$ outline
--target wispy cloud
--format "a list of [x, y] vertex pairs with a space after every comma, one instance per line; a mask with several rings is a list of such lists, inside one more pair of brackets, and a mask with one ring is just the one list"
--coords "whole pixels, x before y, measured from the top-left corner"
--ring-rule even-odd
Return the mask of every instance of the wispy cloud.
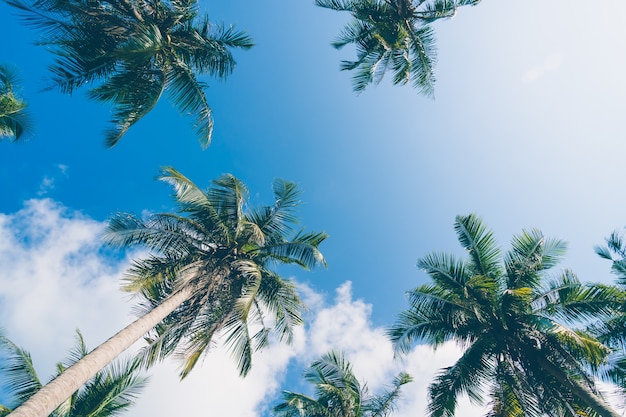
[[537, 80], [542, 77], [547, 73], [557, 70], [563, 65], [564, 59], [563, 55], [559, 54], [553, 54], [546, 58], [543, 63], [530, 69], [523, 74], [522, 79], [523, 83], [531, 83]]
[[37, 194], [40, 197], [46, 196], [50, 192], [54, 189], [56, 185], [56, 181], [59, 176], [59, 174], [63, 177], [68, 177], [68, 172], [69, 166], [62, 164], [58, 164], [56, 168], [57, 168], [58, 172], [53, 175], [46, 175], [42, 180], [39, 187]]

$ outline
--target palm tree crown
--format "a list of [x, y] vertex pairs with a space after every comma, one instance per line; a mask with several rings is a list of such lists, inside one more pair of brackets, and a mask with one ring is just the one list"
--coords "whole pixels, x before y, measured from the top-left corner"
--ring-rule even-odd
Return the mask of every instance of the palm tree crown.
[[299, 191], [294, 183], [278, 180], [274, 182], [275, 204], [250, 210], [246, 206], [247, 190], [243, 183], [229, 174], [214, 181], [212, 188], [204, 192], [172, 168], [167, 168], [161, 178], [174, 186], [180, 214], [156, 214], [145, 220], [126, 214], [118, 214], [110, 222], [105, 238], [111, 244], [121, 246], [141, 246], [153, 252], [151, 256], [135, 262], [128, 274], [127, 290], [139, 292], [143, 300], [142, 306], [145, 311], [151, 310], [173, 294], [184, 291], [187, 299], [149, 334], [145, 360], [149, 363], [177, 351], [183, 359], [182, 377], [186, 375], [220, 333], [235, 357], [241, 374], [246, 375], [251, 365], [251, 353], [267, 344], [270, 326], [267, 315], [274, 320], [274, 328], [279, 339], [290, 342], [293, 328], [302, 322], [300, 301], [291, 282], [284, 279], [270, 268], [277, 263], [293, 263], [305, 268], [326, 263], [317, 246], [327, 237], [325, 233], [309, 233], [293, 230], [297, 220], [293, 211], [299, 203]]
[[315, 0], [316, 5], [334, 10], [350, 12], [354, 20], [345, 26], [333, 46], [339, 49], [351, 43], [356, 46], [357, 61], [342, 61], [341, 70], [356, 70], [353, 80], [354, 91], [361, 92], [371, 83], [378, 84], [388, 70], [393, 72], [393, 84], [405, 84], [409, 82], [422, 93], [431, 96], [434, 92], [435, 37], [430, 24], [439, 19], [452, 17], [459, 6], [479, 4], [479, 0]]
[[75, 88], [90, 84], [89, 98], [113, 104], [112, 128], [105, 134], [108, 146], [114, 146], [131, 126], [153, 109], [165, 90], [182, 114], [190, 115], [195, 119], [194, 125], [202, 147], [210, 144], [213, 123], [212, 114], [203, 90], [205, 85], [196, 78], [197, 73], [224, 78], [232, 72], [235, 64], [230, 47], [249, 48], [254, 44], [247, 35], [232, 28], [211, 25], [206, 16], [199, 19], [196, 0], [6, 0], [8, 4], [15, 6], [23, 12], [26, 22], [44, 31], [44, 40], [40, 43], [50, 46], [57, 59], [51, 67], [54, 83], [63, 93], [72, 93]]
[[587, 415], [618, 416], [601, 397], [592, 375], [606, 360], [610, 350], [588, 332], [570, 327], [606, 316], [621, 298], [615, 288], [598, 285], [583, 286], [571, 271], [566, 270], [546, 283], [546, 272], [558, 263], [565, 250], [565, 242], [546, 238], [537, 230], [525, 231], [513, 238], [512, 249], [502, 256], [492, 234], [475, 215], [456, 217], [455, 228], [459, 241], [468, 252], [469, 259], [459, 259], [452, 255], [433, 253], [419, 260], [417, 265], [431, 276], [434, 283], [421, 286], [409, 292], [410, 308], [401, 314], [397, 322], [388, 332], [399, 352], [406, 352], [414, 341], [424, 341], [436, 347], [447, 341], [455, 340], [467, 349], [456, 364], [441, 371], [429, 388], [430, 398], [429, 411], [431, 416], [454, 416], [457, 396], [467, 394], [471, 400], [481, 402], [486, 390], [491, 398], [492, 416], [578, 416], [581, 411]]
[[16, 73], [7, 66], [0, 65], [0, 140], [5, 137], [14, 140], [20, 139], [26, 131], [28, 131], [30, 122], [29, 117], [25, 110], [27, 106], [26, 102], [14, 94], [14, 85], [17, 79]]
[[402, 385], [411, 382], [412, 378], [406, 373], [402, 373], [394, 378], [392, 389], [376, 396], [369, 393], [366, 385], [362, 385], [353, 373], [351, 366], [341, 353], [329, 352], [313, 363], [304, 375], [306, 381], [315, 386], [316, 399], [305, 395], [287, 391], [283, 392], [284, 402], [274, 407], [274, 415], [278, 417], [385, 417], [392, 411], [401, 389]]
[[[111, 417], [119, 414], [132, 406], [140, 392], [146, 385], [147, 379], [139, 376], [139, 363], [135, 360], [117, 361], [98, 373], [91, 379], [77, 392], [69, 398], [50, 415], [54, 417]], [[42, 384], [35, 371], [30, 354], [17, 346], [4, 336], [0, 334], [0, 351], [2, 362], [0, 369], [6, 389], [13, 403], [8, 405], [0, 405], [0, 416], [7, 416], [11, 411], [11, 407], [17, 407], [42, 388]], [[63, 363], [57, 364], [57, 375], [87, 354], [87, 349], [81, 333], [77, 330], [76, 344], [69, 353], [69, 358]]]

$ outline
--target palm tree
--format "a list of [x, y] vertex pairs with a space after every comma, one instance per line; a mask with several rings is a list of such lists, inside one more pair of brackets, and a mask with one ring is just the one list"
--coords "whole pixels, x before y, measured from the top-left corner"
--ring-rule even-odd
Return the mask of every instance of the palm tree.
[[[146, 384], [147, 380], [138, 376], [139, 364], [136, 360], [116, 362], [99, 372], [92, 378], [76, 393], [69, 398], [50, 415], [54, 417], [80, 417], [84, 416], [99, 417], [109, 417], [117, 415], [132, 406], [138, 395]], [[0, 352], [2, 359], [0, 370], [4, 376], [3, 381], [12, 401], [11, 407], [17, 406], [24, 402], [40, 389], [42, 385], [35, 371], [30, 354], [17, 346], [0, 333]], [[68, 360], [64, 363], [57, 364], [57, 376], [65, 369], [88, 354], [81, 332], [77, 331], [76, 344], [69, 354]], [[11, 408], [0, 404], [0, 416], [4, 417], [11, 412]]]
[[593, 375], [605, 363], [611, 351], [588, 331], [572, 327], [607, 316], [619, 302], [621, 296], [615, 288], [601, 285], [584, 285], [567, 269], [546, 283], [546, 272], [557, 264], [564, 253], [566, 244], [559, 240], [545, 238], [538, 230], [524, 231], [512, 239], [512, 248], [503, 257], [491, 233], [476, 215], [456, 217], [455, 228], [459, 242], [468, 253], [470, 259], [459, 259], [453, 255], [432, 253], [419, 260], [417, 266], [430, 275], [434, 283], [420, 286], [409, 292], [410, 308], [401, 313], [396, 324], [387, 331], [398, 352], [406, 353], [415, 341], [426, 342], [436, 347], [448, 341], [455, 341], [465, 348], [465, 352], [455, 364], [440, 371], [429, 388], [429, 412], [431, 416], [451, 416], [455, 413], [457, 396], [465, 393], [474, 402], [481, 402], [487, 392], [492, 401], [492, 416], [577, 416], [583, 411], [605, 417], [619, 417], [601, 397]]
[[338, 11], [346, 11], [351, 13], [353, 20], [345, 26], [337, 39], [331, 44], [338, 49], [353, 43], [356, 47], [357, 61], [342, 61], [341, 70], [356, 70], [353, 80], [354, 91], [361, 92], [371, 83], [378, 84], [388, 70], [393, 72], [393, 84], [406, 84], [410, 81], [419, 92], [429, 96], [433, 96], [435, 79], [433, 69], [436, 58], [434, 33], [430, 25], [433, 21], [454, 16], [458, 7], [479, 4], [479, 0], [315, 0], [316, 5]]
[[197, 2], [192, 0], [6, 0], [8, 4], [20, 8], [26, 22], [42, 30], [45, 37], [41, 44], [48, 46], [57, 57], [51, 68], [54, 83], [62, 93], [69, 93], [86, 84], [91, 85], [88, 94], [91, 99], [113, 103], [112, 128], [105, 133], [108, 146], [114, 146], [129, 128], [154, 108], [164, 91], [168, 92], [171, 100], [181, 113], [194, 117], [194, 127], [203, 148], [210, 144], [213, 125], [212, 113], [203, 90], [207, 86], [196, 78], [198, 73], [225, 78], [232, 72], [235, 64], [230, 48], [249, 48], [254, 45], [247, 35], [230, 27], [210, 24], [206, 16], [199, 18]]
[[341, 353], [331, 352], [314, 361], [304, 375], [306, 381], [315, 386], [316, 399], [305, 395], [287, 391], [283, 392], [284, 402], [273, 408], [274, 415], [278, 417], [383, 417], [388, 415], [393, 409], [401, 388], [405, 384], [411, 382], [412, 378], [407, 373], [401, 373], [394, 378], [392, 389], [377, 396], [370, 395], [366, 385], [361, 385], [352, 371], [351, 366]]
[[154, 214], [145, 220], [131, 214], [119, 213], [111, 219], [105, 233], [105, 241], [112, 246], [145, 248], [151, 253], [146, 258], [135, 261], [128, 272], [126, 290], [137, 292], [143, 301], [141, 306], [145, 314], [60, 375], [14, 412], [13, 416], [45, 417], [99, 369], [145, 335], [148, 342], [142, 356], [146, 365], [173, 353], [179, 353], [182, 360], [181, 377], [185, 377], [215, 342], [221, 339], [232, 352], [242, 377], [250, 370], [252, 352], [267, 346], [271, 328], [280, 341], [291, 342], [294, 327], [301, 323], [301, 303], [292, 284], [270, 268], [277, 264], [296, 264], [306, 269], [326, 263], [317, 246], [328, 236], [324, 233], [294, 231], [297, 220], [294, 211], [299, 203], [299, 190], [294, 183], [278, 180], [274, 183], [275, 204], [253, 209], [246, 208], [247, 190], [243, 183], [230, 174], [213, 181], [213, 187], [203, 191], [187, 178], [172, 168], [165, 168], [160, 179], [173, 186], [179, 213]]
[[596, 325], [593, 329], [601, 341], [616, 349], [611, 360], [611, 366], [606, 369], [607, 377], [613, 382], [626, 392], [626, 280], [626, 242], [623, 235], [615, 230], [606, 240], [606, 246], [597, 246], [595, 249], [597, 254], [603, 258], [612, 261], [611, 269], [612, 273], [617, 277], [616, 283], [624, 295], [624, 301], [619, 307], [614, 315]]
[[13, 70], [6, 66], [0, 64], [0, 140], [5, 137], [14, 140], [19, 140], [29, 128], [29, 117], [25, 110], [27, 106], [26, 102], [14, 94], [14, 84], [17, 79], [17, 75]]

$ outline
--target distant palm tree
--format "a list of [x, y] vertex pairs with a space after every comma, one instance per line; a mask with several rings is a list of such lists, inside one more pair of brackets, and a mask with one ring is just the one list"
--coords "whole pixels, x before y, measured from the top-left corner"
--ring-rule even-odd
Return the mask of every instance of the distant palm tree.
[[338, 49], [353, 43], [356, 47], [357, 61], [342, 61], [341, 70], [354, 70], [353, 85], [355, 91], [362, 92], [370, 83], [379, 84], [387, 70], [393, 72], [393, 84], [406, 84], [410, 81], [415, 88], [425, 95], [432, 96], [434, 92], [434, 67], [436, 51], [434, 33], [429, 24], [443, 18], [450, 18], [455, 14], [458, 7], [478, 4], [481, 0], [319, 0], [315, 0], [316, 5], [334, 10], [350, 12], [353, 18], [352, 22], [348, 23], [332, 46]]
[[302, 305], [293, 285], [271, 269], [278, 264], [295, 264], [306, 269], [326, 263], [318, 247], [328, 236], [324, 233], [296, 231], [297, 219], [294, 211], [299, 204], [299, 190], [294, 183], [278, 180], [274, 182], [275, 203], [257, 208], [246, 208], [248, 194], [246, 186], [232, 175], [225, 175], [214, 181], [212, 187], [204, 192], [187, 178], [172, 168], [165, 168], [160, 179], [173, 186], [179, 210], [175, 213], [153, 214], [146, 220], [131, 214], [120, 213], [112, 218], [105, 233], [105, 240], [108, 244], [121, 247], [142, 247], [151, 253], [134, 263], [128, 272], [126, 290], [137, 292], [142, 300], [142, 316], [101, 345], [42, 389], [13, 413], [12, 417], [45, 417], [101, 368], [142, 337], [149, 341], [142, 357], [147, 366], [171, 354], [178, 353], [182, 359], [181, 377], [185, 377], [217, 340], [223, 340], [235, 358], [240, 374], [244, 377], [250, 370], [252, 353], [266, 346], [272, 329], [280, 341], [291, 342], [294, 327], [300, 324]]
[[545, 281], [546, 272], [558, 263], [565, 250], [565, 242], [546, 238], [538, 230], [526, 231], [512, 238], [512, 249], [502, 256], [492, 234], [475, 215], [456, 217], [455, 228], [459, 241], [470, 259], [459, 259], [453, 255], [433, 253], [419, 260], [417, 265], [431, 276], [434, 283], [423, 285], [409, 292], [410, 308], [401, 314], [389, 334], [399, 353], [408, 351], [414, 341], [422, 341], [437, 347], [447, 341], [455, 341], [467, 349], [455, 365], [442, 369], [430, 386], [429, 416], [454, 416], [458, 395], [467, 394], [471, 400], [481, 402], [486, 393], [492, 399], [492, 416], [579, 416], [581, 412], [606, 417], [620, 416], [603, 399], [594, 380], [593, 373], [606, 363], [611, 350], [587, 331], [574, 328], [610, 314], [622, 297], [615, 288], [601, 285], [582, 285], [571, 271], [566, 270], [549, 282]]
[[26, 22], [42, 30], [44, 35], [41, 44], [49, 46], [57, 58], [51, 68], [55, 85], [64, 93], [71, 93], [78, 87], [90, 85], [89, 98], [113, 104], [113, 127], [105, 134], [108, 146], [114, 146], [130, 127], [154, 108], [165, 91], [182, 114], [195, 118], [194, 125], [202, 147], [207, 147], [210, 143], [213, 126], [212, 114], [204, 92], [205, 84], [197, 79], [198, 73], [225, 78], [232, 72], [235, 64], [230, 48], [249, 48], [254, 45], [247, 35], [228, 27], [211, 25], [207, 17], [198, 18], [197, 1], [193, 0], [6, 0], [7, 3], [20, 9]]
[[[146, 384], [147, 380], [138, 376], [139, 366], [137, 360], [116, 362], [99, 372], [92, 378], [77, 392], [69, 398], [52, 413], [52, 417], [111, 417], [119, 414], [132, 406], [137, 397]], [[11, 407], [17, 407], [41, 389], [42, 385], [35, 371], [30, 354], [17, 346], [0, 333], [0, 372], [4, 389], [11, 400], [11, 404], [5, 405], [0, 404], [0, 417], [8, 415], [11, 411]], [[57, 376], [67, 368], [82, 358], [88, 353], [81, 333], [77, 331], [77, 337], [76, 344], [69, 354], [67, 362], [57, 364]]]
[[27, 106], [26, 102], [14, 94], [14, 85], [17, 79], [16, 73], [7, 66], [0, 65], [0, 140], [3, 138], [8, 138], [12, 140], [19, 140], [29, 129], [30, 122], [29, 117], [25, 110]]
[[274, 407], [273, 412], [276, 417], [385, 417], [392, 411], [403, 385], [413, 380], [407, 373], [402, 373], [394, 378], [392, 389], [379, 395], [375, 396], [369, 393], [366, 385], [361, 385], [352, 371], [351, 366], [341, 353], [329, 352], [314, 362], [306, 372], [304, 376], [306, 381], [314, 385], [316, 399], [302, 394], [285, 391], [283, 393], [284, 402]]

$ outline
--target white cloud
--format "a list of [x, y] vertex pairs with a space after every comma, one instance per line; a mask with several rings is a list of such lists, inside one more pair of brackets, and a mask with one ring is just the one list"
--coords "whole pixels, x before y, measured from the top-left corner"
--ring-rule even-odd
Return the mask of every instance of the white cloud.
[[557, 70], [561, 67], [564, 61], [564, 57], [559, 54], [555, 54], [546, 58], [543, 63], [530, 69], [524, 73], [522, 77], [522, 81], [526, 83], [530, 83], [535, 81], [543, 76], [547, 73]]
[[[56, 176], [45, 175], [39, 186], [39, 191], [38, 189], [37, 195], [40, 197], [46, 196], [50, 192], [55, 189], [56, 185]], [[56, 168], [57, 168], [61, 176], [66, 177], [68, 176], [68, 172], [69, 166], [62, 164], [58, 164]]]
[[21, 211], [10, 215], [0, 214], [0, 324], [15, 342], [31, 351], [37, 364], [45, 364], [41, 377], [50, 375], [55, 362], [63, 359], [65, 351], [73, 344], [74, 328], [80, 327], [91, 346], [104, 340], [122, 323], [129, 321], [128, 308], [118, 289], [123, 265], [110, 263], [97, 253], [100, 246], [98, 235], [102, 225], [77, 213], [70, 213], [52, 200], [29, 200]]
[[53, 190], [55, 186], [55, 182], [53, 177], [45, 176], [40, 184], [39, 189], [37, 193], [38, 196], [43, 196], [47, 194], [52, 190]]

